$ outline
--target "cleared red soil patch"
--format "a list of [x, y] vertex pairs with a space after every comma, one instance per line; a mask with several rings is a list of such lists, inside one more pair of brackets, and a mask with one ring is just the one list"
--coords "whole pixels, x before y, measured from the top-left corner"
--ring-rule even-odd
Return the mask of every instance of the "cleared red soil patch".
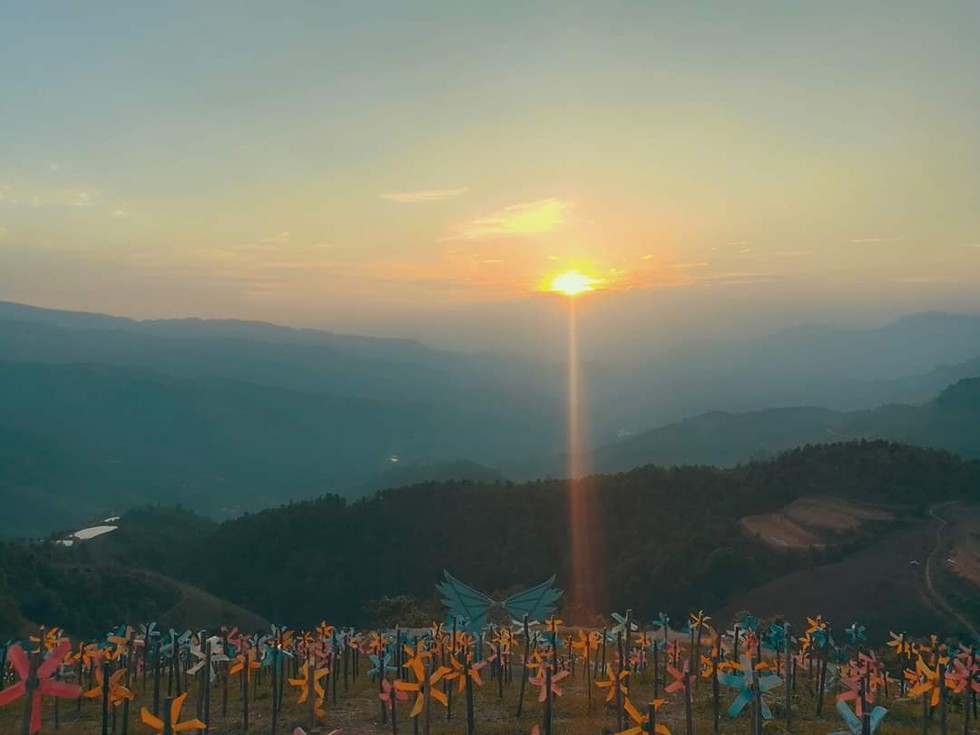
[[891, 521], [895, 519], [894, 513], [882, 508], [854, 504], [841, 500], [826, 498], [799, 498], [775, 513], [744, 517], [740, 522], [746, 533], [776, 548], [801, 548], [822, 547], [839, 540], [839, 535], [857, 531], [866, 523], [872, 521]]

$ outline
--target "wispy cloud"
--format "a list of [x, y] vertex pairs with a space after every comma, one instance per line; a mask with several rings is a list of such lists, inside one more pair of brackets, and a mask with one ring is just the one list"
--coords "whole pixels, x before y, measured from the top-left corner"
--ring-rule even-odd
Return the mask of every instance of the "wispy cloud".
[[914, 285], [919, 284], [925, 285], [932, 284], [951, 284], [960, 283], [962, 280], [948, 276], [937, 275], [935, 276], [904, 276], [891, 279], [894, 283]]
[[276, 246], [289, 244], [291, 240], [290, 232], [286, 231], [282, 231], [268, 238], [262, 239], [257, 242], [258, 245], [271, 245]]
[[378, 195], [380, 199], [402, 203], [428, 203], [444, 201], [466, 194], [469, 190], [468, 186], [459, 188], [423, 190], [382, 193]]
[[670, 265], [671, 268], [678, 269], [692, 269], [706, 267], [709, 263], [705, 261], [697, 261], [695, 262], [688, 262], [674, 263]]
[[10, 185], [0, 185], [0, 203], [4, 204], [37, 207], [60, 206], [79, 207], [91, 207], [95, 205], [101, 195], [99, 191], [88, 189], [60, 189], [38, 192], [27, 192]]
[[869, 237], [865, 238], [858, 238], [849, 240], [848, 242], [854, 244], [865, 244], [886, 243], [899, 241], [902, 238], [896, 237]]
[[965, 247], [971, 248], [980, 249], [980, 242], [975, 242], [977, 243], [967, 243], [966, 242]]
[[552, 232], [560, 228], [566, 220], [566, 216], [573, 206], [571, 202], [555, 198], [549, 198], [540, 200], [508, 206], [482, 217], [476, 218], [462, 225], [452, 239], [477, 239], [491, 237], [540, 234]]

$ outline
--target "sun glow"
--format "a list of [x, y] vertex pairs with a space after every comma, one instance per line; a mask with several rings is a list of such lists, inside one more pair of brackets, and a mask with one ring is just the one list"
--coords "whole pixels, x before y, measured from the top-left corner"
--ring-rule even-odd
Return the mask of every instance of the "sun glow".
[[549, 289], [554, 292], [569, 296], [576, 296], [588, 292], [593, 291], [600, 285], [600, 281], [577, 271], [568, 271], [557, 275], [552, 279], [549, 285]]

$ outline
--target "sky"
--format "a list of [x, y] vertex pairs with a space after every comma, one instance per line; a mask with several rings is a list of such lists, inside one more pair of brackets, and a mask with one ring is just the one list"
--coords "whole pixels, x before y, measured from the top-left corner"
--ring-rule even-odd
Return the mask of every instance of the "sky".
[[78, 2], [0, 2], [0, 299], [142, 317], [237, 317], [379, 335], [414, 336], [442, 346], [531, 350], [561, 331], [562, 303], [538, 291], [555, 273], [576, 269], [603, 283], [581, 310], [592, 344], [614, 348], [642, 336], [741, 335], [801, 322], [869, 323], [920, 310], [980, 311], [980, 4], [970, 1], [674, 2], [442, 2]]

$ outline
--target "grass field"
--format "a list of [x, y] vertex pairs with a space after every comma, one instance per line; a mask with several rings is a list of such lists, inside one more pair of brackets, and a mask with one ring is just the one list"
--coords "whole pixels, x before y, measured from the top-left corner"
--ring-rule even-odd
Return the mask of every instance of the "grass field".
[[[512, 678], [500, 688], [488, 668], [484, 669], [484, 686], [474, 688], [475, 732], [487, 735], [527, 733], [542, 720], [544, 708], [538, 701], [539, 687], [527, 684], [522, 717], [515, 717], [520, 688], [520, 666], [511, 667]], [[563, 695], [554, 699], [552, 732], [573, 735], [601, 735], [618, 732], [615, 703], [604, 703], [605, 691], [586, 678], [580, 664], [573, 675], [561, 682]], [[325, 717], [318, 719], [317, 733], [338, 729], [347, 735], [392, 733], [391, 723], [381, 723], [377, 684], [362, 673], [358, 679], [350, 678], [347, 685], [338, 676], [336, 701], [334, 705], [330, 680], [326, 679]], [[835, 708], [835, 686], [830, 688], [823, 704], [823, 715], [817, 718], [814, 685], [803, 668], [798, 671], [792, 700], [793, 722], [787, 727], [781, 686], [767, 696], [774, 718], [764, 724], [765, 733], [825, 734], [846, 729]], [[101, 733], [101, 699], [74, 701], [45, 699], [41, 733], [62, 732], [72, 735], [96, 735]], [[217, 735], [242, 734], [242, 699], [239, 689], [239, 677], [230, 677], [226, 716], [222, 714], [223, 671], [211, 686], [210, 733]], [[879, 732], [911, 735], [922, 732], [922, 702], [897, 699], [897, 684], [892, 682], [888, 697], [883, 703], [890, 710]], [[271, 733], [271, 680], [267, 669], [253, 677], [248, 733]], [[433, 700], [429, 731], [435, 735], [466, 734], [465, 695], [454, 690], [451, 701], [451, 718], [447, 719], [447, 709]], [[108, 732], [150, 733], [154, 731], [139, 721], [139, 706], [153, 703], [151, 677], [144, 692], [139, 675], [133, 681], [134, 702], [130, 706], [128, 728], [124, 728], [122, 707], [117, 707]], [[701, 679], [694, 688], [693, 735], [711, 735], [715, 732], [711, 680]], [[309, 708], [296, 702], [299, 688], [284, 686], [283, 707], [275, 733], [292, 733], [296, 726], [308, 727]], [[733, 720], [724, 713], [736, 693], [721, 686], [719, 732], [728, 735], [751, 735], [751, 705]], [[657, 713], [657, 722], [667, 724], [673, 735], [685, 735], [686, 725], [683, 693], [666, 694], [666, 703]], [[650, 669], [632, 674], [630, 697], [643, 713], [654, 692]], [[22, 698], [0, 710], [0, 734], [17, 735], [23, 707]], [[947, 706], [948, 732], [963, 733], [963, 698], [951, 694]], [[412, 701], [398, 703], [398, 733], [414, 733], [413, 722], [408, 716]], [[190, 677], [190, 688], [181, 720], [195, 716], [199, 694], [195, 677]], [[941, 714], [934, 711], [929, 719], [930, 732], [939, 733]], [[425, 733], [425, 712], [417, 720], [418, 732]], [[593, 707], [589, 711], [588, 690], [591, 685]], [[361, 672], [371, 665], [362, 656]], [[635, 725], [627, 716], [624, 730]], [[59, 721], [55, 729], [55, 707]]]

